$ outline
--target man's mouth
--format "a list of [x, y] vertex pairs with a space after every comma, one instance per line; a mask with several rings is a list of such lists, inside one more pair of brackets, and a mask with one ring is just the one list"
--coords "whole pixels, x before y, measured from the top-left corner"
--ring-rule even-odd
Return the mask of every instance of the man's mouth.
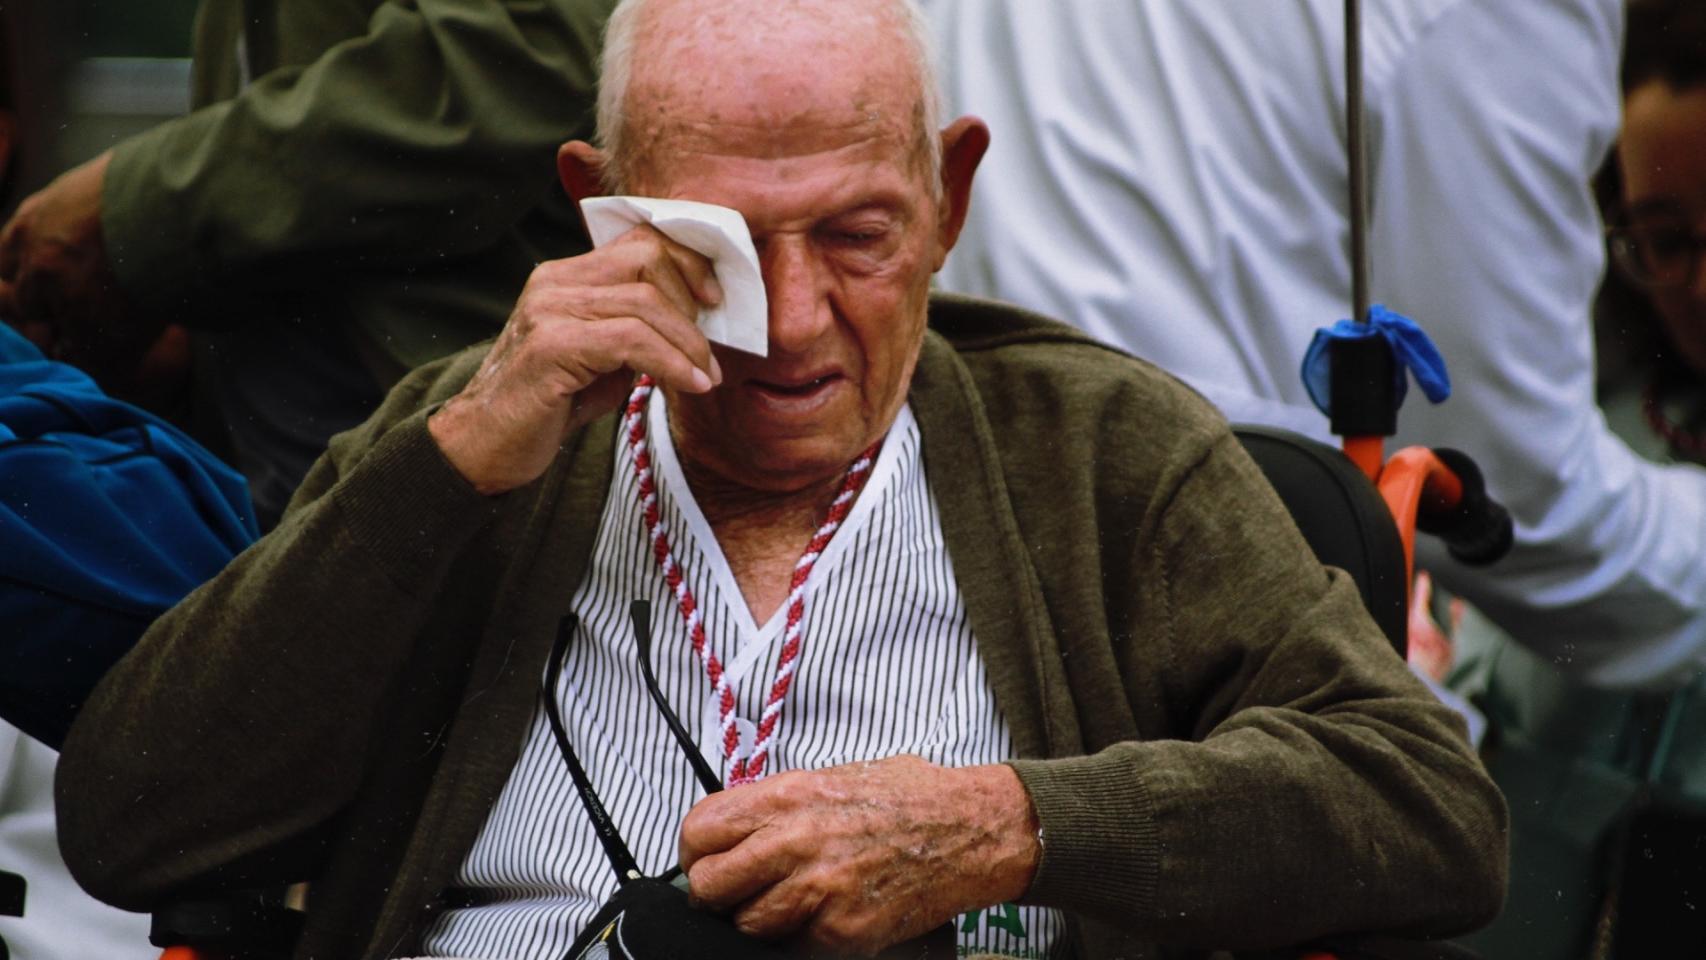
[[769, 412], [770, 416], [793, 417], [815, 417], [838, 395], [841, 387], [845, 386], [847, 378], [838, 371], [819, 376], [811, 377], [764, 379], [753, 378], [746, 381], [746, 387], [758, 408]]
[[838, 378], [839, 374], [829, 374], [815, 378], [802, 380], [778, 381], [761, 380], [755, 379], [750, 381], [753, 387], [766, 393], [784, 397], [808, 397]]

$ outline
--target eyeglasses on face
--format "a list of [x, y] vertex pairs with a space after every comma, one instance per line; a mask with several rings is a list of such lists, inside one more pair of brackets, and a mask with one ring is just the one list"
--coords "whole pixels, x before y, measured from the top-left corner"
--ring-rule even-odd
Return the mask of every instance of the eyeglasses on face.
[[1706, 242], [1706, 232], [1697, 231], [1682, 216], [1638, 219], [1614, 226], [1607, 231], [1612, 260], [1619, 271], [1634, 284], [1645, 288], [1659, 290], [1687, 287], [1695, 281]]

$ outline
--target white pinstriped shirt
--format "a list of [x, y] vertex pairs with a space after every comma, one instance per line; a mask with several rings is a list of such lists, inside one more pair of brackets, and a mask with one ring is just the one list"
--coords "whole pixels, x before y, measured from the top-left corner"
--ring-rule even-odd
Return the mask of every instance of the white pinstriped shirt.
[[[1010, 730], [997, 708], [959, 593], [924, 470], [919, 430], [909, 408], [902, 408], [855, 506], [816, 564], [806, 594], [802, 650], [769, 761], [768, 771], [817, 768], [908, 753], [953, 767], [998, 762], [1011, 756]], [[628, 610], [635, 598], [651, 601], [654, 665], [661, 691], [726, 781], [718, 716], [707, 678], [649, 549], [629, 450], [619, 443], [612, 482], [587, 575], [570, 600], [579, 621], [557, 691], [567, 733], [596, 790], [643, 870], [656, 874], [675, 864], [679, 823], [701, 795], [686, 760], [648, 696], [638, 666]], [[423, 939], [426, 956], [558, 960], [616, 884], [541, 712], [537, 710], [523, 753], [457, 876], [456, 885], [475, 891], [480, 905], [448, 910]], [[704, 616], [708, 642], [724, 664], [739, 704], [745, 750], [775, 673], [786, 615], [785, 604], [764, 624], [755, 623], [710, 528], [691, 497], [673, 447], [661, 391], [653, 394], [647, 416], [663, 525]], [[1004, 905], [957, 918], [961, 952], [1042, 958], [1064, 926], [1058, 911]]]

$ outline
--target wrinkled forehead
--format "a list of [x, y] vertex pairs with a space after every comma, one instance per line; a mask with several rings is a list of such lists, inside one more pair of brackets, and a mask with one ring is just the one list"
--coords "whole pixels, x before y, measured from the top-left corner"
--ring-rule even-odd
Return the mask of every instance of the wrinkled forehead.
[[920, 78], [888, 4], [841, 0], [835, 2], [693, 3], [688, 0], [658, 0], [639, 29], [627, 99], [625, 133], [636, 158], [699, 153], [735, 154], [763, 158], [779, 158], [823, 152], [853, 141], [891, 141], [899, 151], [910, 150], [918, 138], [921, 98]]

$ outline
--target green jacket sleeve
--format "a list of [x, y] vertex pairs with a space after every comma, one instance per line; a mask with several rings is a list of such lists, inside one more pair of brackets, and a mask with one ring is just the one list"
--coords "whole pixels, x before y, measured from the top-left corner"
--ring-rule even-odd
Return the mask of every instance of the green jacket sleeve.
[[1504, 804], [1467, 744], [1458, 719], [1411, 676], [1367, 615], [1347, 575], [1319, 566], [1232, 435], [1222, 427], [1195, 459], [1183, 459], [1144, 516], [1128, 568], [1135, 573], [1125, 606], [1156, 612], [1112, 627], [1144, 638], [1115, 655], [1127, 697], [1147, 720], [1145, 738], [1109, 745], [1084, 757], [1014, 762], [1045, 827], [1045, 854], [1028, 897], [1164, 943], [1234, 949], [1299, 943], [1332, 932], [1365, 931], [1414, 936], [1446, 936], [1489, 921], [1503, 896], [1506, 832]]
[[197, 295], [220, 285], [264, 281], [309, 287], [324, 282], [326, 260], [376, 265], [422, 263], [476, 251], [489, 245], [556, 189], [553, 156], [560, 142], [590, 133], [600, 31], [614, 0], [388, 0], [373, 10], [365, 33], [338, 41], [309, 63], [272, 70], [230, 99], [164, 124], [117, 146], [104, 189], [103, 232], [120, 281], [133, 301], [145, 307], [195, 307]]

